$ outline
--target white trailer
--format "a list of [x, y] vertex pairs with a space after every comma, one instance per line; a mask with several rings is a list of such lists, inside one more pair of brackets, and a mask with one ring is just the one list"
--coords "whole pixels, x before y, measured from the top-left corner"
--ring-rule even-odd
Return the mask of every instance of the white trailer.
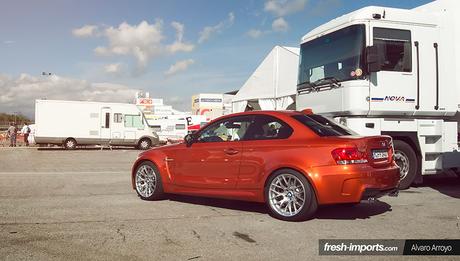
[[160, 142], [163, 143], [182, 141], [188, 133], [186, 116], [182, 115], [183, 116], [177, 115], [162, 115], [155, 119], [148, 119], [147, 121], [150, 126], [158, 134]]
[[122, 146], [134, 146], [140, 149], [147, 149], [159, 143], [158, 137], [151, 127], [149, 127], [142, 112], [133, 104], [112, 103], [77, 101], [47, 100], [36, 100], [35, 109], [35, 128], [34, 139], [36, 144], [53, 144], [62, 145], [67, 149], [74, 149], [79, 145], [99, 145]]
[[407, 188], [414, 182], [422, 182], [422, 176], [448, 171], [459, 172], [460, 160], [458, 149], [458, 124], [460, 105], [460, 18], [457, 13], [460, 9], [460, 1], [452, 0], [439, 0], [410, 10], [372, 6], [363, 8], [335, 19], [320, 26], [311, 31], [302, 38], [296, 104], [298, 110], [310, 108], [315, 112], [333, 117], [361, 135], [390, 135], [394, 139], [395, 159], [401, 169], [401, 188]]

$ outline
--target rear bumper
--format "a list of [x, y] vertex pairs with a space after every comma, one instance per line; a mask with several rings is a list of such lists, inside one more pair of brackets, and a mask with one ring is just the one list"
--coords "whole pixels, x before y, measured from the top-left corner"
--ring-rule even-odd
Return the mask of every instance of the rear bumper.
[[329, 204], [350, 203], [357, 203], [364, 199], [375, 198], [387, 195], [397, 195], [399, 184], [399, 169], [395, 164], [382, 168], [375, 168], [366, 164], [358, 164], [354, 165], [347, 165], [325, 166], [314, 168], [309, 171], [309, 177], [313, 184], [319, 205]]

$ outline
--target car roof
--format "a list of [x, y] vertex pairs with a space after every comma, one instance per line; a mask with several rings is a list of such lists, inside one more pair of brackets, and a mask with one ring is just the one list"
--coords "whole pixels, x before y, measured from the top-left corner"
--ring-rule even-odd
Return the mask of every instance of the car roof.
[[268, 115], [277, 117], [283, 117], [297, 115], [301, 115], [305, 113], [303, 113], [298, 111], [290, 110], [276, 110], [278, 111], [270, 110], [256, 110], [254, 111], [249, 111], [237, 113], [234, 113], [222, 116], [215, 119], [210, 122], [210, 123], [218, 121], [223, 119], [235, 117], [239, 116], [254, 115]]

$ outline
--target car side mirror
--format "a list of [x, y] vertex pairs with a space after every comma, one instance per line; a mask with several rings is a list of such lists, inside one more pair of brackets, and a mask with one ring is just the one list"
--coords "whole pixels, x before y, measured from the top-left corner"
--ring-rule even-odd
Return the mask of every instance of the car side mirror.
[[381, 70], [381, 65], [379, 61], [379, 50], [377, 46], [368, 46], [366, 49], [366, 60], [368, 72], [377, 72]]
[[188, 134], [184, 137], [184, 141], [187, 147], [190, 147], [193, 143], [195, 138], [193, 134]]

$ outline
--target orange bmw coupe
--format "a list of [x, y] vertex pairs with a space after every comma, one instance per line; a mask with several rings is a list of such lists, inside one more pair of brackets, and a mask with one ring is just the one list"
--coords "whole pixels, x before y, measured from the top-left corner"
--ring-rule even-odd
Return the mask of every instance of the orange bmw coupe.
[[393, 159], [393, 147], [391, 137], [385, 136], [359, 137], [345, 127], [322, 116], [306, 112], [288, 111], [252, 111], [224, 116], [214, 120], [194, 134], [187, 135], [183, 143], [156, 148], [141, 153], [132, 168], [132, 186], [142, 200], [158, 200], [166, 193], [234, 199], [259, 202], [265, 202], [272, 216], [284, 220], [293, 221], [306, 220], [313, 216], [319, 205], [343, 203], [358, 203], [362, 200], [379, 197], [385, 195], [396, 196], [398, 192], [399, 178], [399, 170]]

